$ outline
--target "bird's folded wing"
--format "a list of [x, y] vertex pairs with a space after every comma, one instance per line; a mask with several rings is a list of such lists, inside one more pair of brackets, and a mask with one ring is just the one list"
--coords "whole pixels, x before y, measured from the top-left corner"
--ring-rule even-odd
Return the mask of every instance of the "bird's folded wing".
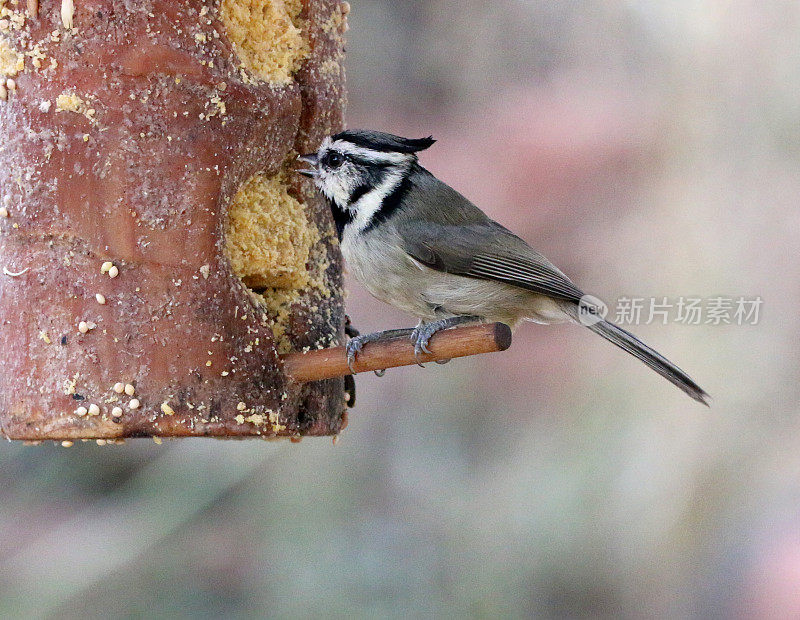
[[475, 278], [501, 282], [555, 298], [578, 303], [583, 294], [567, 277], [543, 256], [534, 250], [520, 238], [495, 222], [466, 225], [442, 225], [424, 221], [403, 223], [398, 230], [404, 249], [413, 259], [426, 266], [443, 272]]

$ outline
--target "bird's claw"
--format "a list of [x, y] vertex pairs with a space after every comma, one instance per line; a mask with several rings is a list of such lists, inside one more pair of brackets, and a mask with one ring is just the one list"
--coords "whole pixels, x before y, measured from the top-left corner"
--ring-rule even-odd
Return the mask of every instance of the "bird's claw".
[[346, 344], [346, 354], [348, 367], [351, 373], [356, 374], [353, 366], [357, 356], [363, 348], [365, 338], [358, 336], [349, 340]]
[[430, 327], [434, 324], [419, 324], [412, 332], [410, 337], [414, 345], [414, 352], [417, 363], [420, 367], [424, 368], [424, 364], [418, 360], [421, 353], [432, 354], [428, 347], [428, 344], [431, 337], [437, 330], [437, 329]]
[[[424, 323], [420, 322], [411, 332], [411, 339], [414, 344], [415, 358], [419, 366], [425, 367], [419, 360], [419, 355], [423, 353], [428, 354], [432, 354], [428, 347], [429, 342], [433, 335], [440, 331], [465, 323], [477, 321], [480, 317], [464, 315], [442, 319], [428, 323]], [[445, 360], [436, 360], [436, 362], [442, 364], [447, 363], [449, 359]]]
[[366, 344], [379, 341], [389, 338], [408, 335], [409, 330], [404, 329], [400, 330], [391, 330], [355, 336], [347, 342], [346, 347], [347, 363], [351, 373], [356, 374], [353, 365], [356, 360], [358, 355]]

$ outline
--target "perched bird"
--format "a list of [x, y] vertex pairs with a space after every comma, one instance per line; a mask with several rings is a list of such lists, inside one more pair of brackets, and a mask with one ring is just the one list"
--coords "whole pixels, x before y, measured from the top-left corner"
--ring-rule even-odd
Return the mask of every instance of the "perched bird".
[[[687, 374], [630, 333], [603, 318], [601, 301], [585, 295], [566, 275], [517, 236], [484, 214], [479, 208], [420, 165], [416, 154], [434, 144], [433, 138], [410, 139], [376, 131], [347, 130], [324, 139], [318, 151], [298, 158], [311, 166], [297, 171], [311, 178], [331, 205], [343, 255], [350, 272], [377, 298], [417, 317], [420, 322], [410, 333], [417, 353], [426, 352], [429, 339], [436, 332], [465, 322], [500, 321], [514, 328], [523, 320], [546, 324], [570, 321], [584, 325], [631, 354], [699, 402], [707, 404], [708, 395]], [[348, 363], [352, 363], [364, 345], [387, 335], [388, 331], [354, 337], [347, 344]]]

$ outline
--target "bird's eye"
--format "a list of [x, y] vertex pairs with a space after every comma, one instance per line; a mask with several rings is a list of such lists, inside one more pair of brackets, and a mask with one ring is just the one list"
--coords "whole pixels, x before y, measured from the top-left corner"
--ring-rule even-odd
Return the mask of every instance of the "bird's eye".
[[341, 165], [344, 161], [344, 157], [339, 153], [335, 151], [331, 151], [326, 158], [326, 162], [329, 167], [335, 168]]

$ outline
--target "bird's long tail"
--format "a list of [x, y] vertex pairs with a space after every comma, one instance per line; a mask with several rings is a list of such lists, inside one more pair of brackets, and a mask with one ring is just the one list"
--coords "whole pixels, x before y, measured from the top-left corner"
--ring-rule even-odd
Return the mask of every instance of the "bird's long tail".
[[[649, 346], [645, 344], [634, 335], [620, 327], [606, 320], [597, 320], [593, 322], [587, 321], [579, 321], [591, 330], [643, 362], [660, 375], [668, 380], [695, 400], [709, 407], [709, 395], [686, 373]], [[578, 320], [572, 311], [573, 319]]]

